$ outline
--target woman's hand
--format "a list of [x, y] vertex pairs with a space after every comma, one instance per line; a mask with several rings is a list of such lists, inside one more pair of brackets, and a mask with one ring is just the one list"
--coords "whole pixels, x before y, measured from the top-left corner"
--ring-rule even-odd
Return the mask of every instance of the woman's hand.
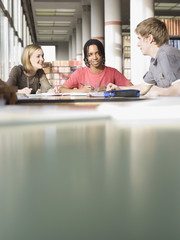
[[109, 83], [106, 89], [106, 91], [115, 90], [119, 90], [120, 88], [116, 85], [112, 83]]
[[58, 88], [59, 87], [55, 87], [50, 89], [49, 88], [48, 93], [50, 93], [54, 94], [59, 93]]
[[32, 89], [33, 88], [24, 87], [26, 88], [20, 89], [19, 89], [17, 93], [20, 93], [28, 95], [31, 93]]

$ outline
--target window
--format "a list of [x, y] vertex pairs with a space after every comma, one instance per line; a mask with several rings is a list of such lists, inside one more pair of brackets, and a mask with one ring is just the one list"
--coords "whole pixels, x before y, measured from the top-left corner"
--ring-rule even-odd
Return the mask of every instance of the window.
[[[5, 81], [7, 81], [9, 74], [10, 71], [14, 65], [17, 65], [21, 63], [21, 56], [24, 45], [25, 47], [27, 44], [31, 44], [31, 38], [29, 29], [27, 25], [26, 19], [23, 13], [23, 10], [21, 4], [21, 0], [4, 0], [0, 2], [2, 2], [4, 6], [1, 10], [1, 6], [0, 8], [0, 63], [0, 78]], [[5, 8], [7, 12], [8, 10], [9, 16], [4, 14], [4, 8]]]

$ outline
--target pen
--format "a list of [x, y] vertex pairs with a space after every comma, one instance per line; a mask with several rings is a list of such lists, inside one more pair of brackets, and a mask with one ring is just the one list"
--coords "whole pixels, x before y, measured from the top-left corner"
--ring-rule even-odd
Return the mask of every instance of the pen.
[[79, 83], [83, 86], [85, 86], [87, 85], [83, 83]]

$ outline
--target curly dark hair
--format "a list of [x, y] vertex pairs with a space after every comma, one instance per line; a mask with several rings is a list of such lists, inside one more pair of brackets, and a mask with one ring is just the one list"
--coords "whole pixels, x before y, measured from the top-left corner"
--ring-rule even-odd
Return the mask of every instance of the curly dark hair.
[[99, 53], [102, 58], [102, 63], [104, 66], [105, 62], [105, 53], [103, 44], [101, 43], [102, 42], [96, 39], [90, 39], [85, 43], [84, 48], [84, 61], [86, 66], [89, 66], [90, 65], [88, 61], [88, 49], [90, 45], [96, 45], [98, 49]]

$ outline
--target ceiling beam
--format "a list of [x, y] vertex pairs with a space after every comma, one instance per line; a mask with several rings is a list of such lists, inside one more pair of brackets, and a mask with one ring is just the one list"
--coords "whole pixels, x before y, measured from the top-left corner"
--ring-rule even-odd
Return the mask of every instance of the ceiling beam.
[[34, 20], [33, 16], [32, 11], [31, 1], [29, 0], [21, 0], [23, 11], [26, 17], [28, 27], [29, 27], [32, 39], [32, 42], [35, 43], [37, 42], [37, 40], [35, 28]]
[[169, 10], [155, 10], [155, 15], [158, 16], [172, 16], [177, 17], [175, 16], [180, 16], [180, 12], [178, 9], [177, 12], [174, 8], [173, 11]]

